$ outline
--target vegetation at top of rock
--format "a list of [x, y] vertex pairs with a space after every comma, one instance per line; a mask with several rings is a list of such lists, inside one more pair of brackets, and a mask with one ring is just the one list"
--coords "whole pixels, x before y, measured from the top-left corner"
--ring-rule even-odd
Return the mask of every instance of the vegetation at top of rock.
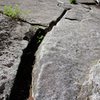
[[76, 4], [76, 0], [70, 0], [71, 5], [72, 4]]
[[14, 18], [18, 18], [21, 11], [20, 10], [17, 5], [14, 7], [13, 8], [10, 4], [10, 6], [4, 6], [4, 12], [3, 13], [8, 16]]

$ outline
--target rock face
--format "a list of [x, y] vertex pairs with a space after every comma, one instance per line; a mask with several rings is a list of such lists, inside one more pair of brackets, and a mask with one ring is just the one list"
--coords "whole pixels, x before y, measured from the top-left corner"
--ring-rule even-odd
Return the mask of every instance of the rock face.
[[[22, 11], [19, 17], [26, 21], [28, 23], [21, 22], [17, 20], [13, 20], [4, 15], [0, 14], [0, 100], [5, 100], [9, 96], [12, 85], [20, 62], [20, 58], [22, 54], [23, 49], [27, 46], [27, 41], [23, 40], [23, 38], [29, 40], [32, 35], [30, 30], [32, 25], [38, 25], [42, 27], [47, 26], [46, 30], [40, 29], [44, 33], [50, 30], [46, 36], [37, 51], [36, 56], [32, 77], [32, 96], [30, 92], [30, 98], [34, 98], [36, 100], [100, 100], [100, 11], [99, 7], [95, 7], [94, 5], [90, 5], [95, 2], [92, 0], [77, 0], [78, 3], [86, 3], [90, 6], [82, 4], [72, 5], [68, 5], [70, 0], [23, 0], [25, 1], [17, 0], [9, 0], [9, 2], [6, 0], [0, 0], [0, 10], [4, 10], [3, 9], [5, 5], [10, 5], [14, 6], [17, 4]], [[65, 9], [68, 10], [61, 20], [59, 19], [63, 13], [64, 9]], [[29, 63], [29, 59], [25, 56], [28, 60], [28, 63], [25, 63], [27, 67]], [[57, 19], [58, 24], [53, 27], [52, 23], [54, 26]], [[41, 35], [39, 29], [37, 33]], [[32, 50], [35, 49], [29, 45]], [[69, 11], [66, 7], [71, 8]], [[27, 53], [31, 56], [30, 52]], [[27, 73], [26, 69], [23, 70]], [[26, 81], [24, 79], [23, 83]], [[24, 92], [29, 92], [28, 90]], [[34, 60], [32, 59], [31, 63]], [[41, 38], [37, 38], [41, 40]], [[23, 89], [21, 92], [23, 93]], [[25, 75], [28, 76], [28, 74]]]
[[58, 5], [59, 2], [56, 0], [24, 0], [24, 2], [20, 0], [9, 0], [9, 2], [6, 0], [0, 0], [0, 5], [3, 10], [4, 5], [11, 5], [15, 6], [17, 4], [22, 11], [22, 14], [21, 12], [20, 17], [26, 20], [31, 23], [36, 24], [48, 25], [52, 20], [56, 20], [61, 13], [62, 13], [63, 9], [60, 7]]
[[[13, 6], [18, 5], [18, 6], [22, 11], [21, 15], [20, 13], [20, 18], [28, 22], [26, 23], [20, 22], [19, 21], [15, 21], [1, 14], [0, 15], [0, 100], [4, 100], [9, 96], [12, 85], [20, 62], [20, 58], [22, 54], [22, 50], [26, 47], [27, 43], [27, 41], [25, 41], [24, 42], [23, 37], [26, 39], [28, 37], [30, 37], [30, 33], [31, 33], [29, 30], [31, 26], [30, 24], [26, 24], [29, 23], [38, 25], [39, 24], [43, 25], [48, 26], [50, 22], [57, 19], [62, 13], [64, 9], [63, 8], [58, 6], [59, 2], [56, 0], [24, 0], [24, 2], [20, 0], [9, 0], [9, 2], [5, 0], [1, 0], [0, 3], [0, 10], [5, 10], [3, 9], [5, 5], [7, 6], [11, 5]], [[27, 37], [24, 37], [25, 36]]]
[[20, 58], [22, 54], [22, 50], [26, 47], [28, 42], [24, 40], [23, 41], [23, 37], [24, 37], [26, 32], [28, 32], [31, 26], [28, 24], [21, 22], [13, 20], [1, 14], [0, 15], [0, 100], [6, 100], [6, 98], [10, 93], [10, 89], [11, 91], [12, 84], [14, 80], [15, 74], [16, 76], [16, 71], [17, 71], [20, 60]]
[[96, 0], [77, 0], [78, 3], [95, 3]]
[[32, 94], [35, 99], [36, 100], [100, 100], [100, 60], [100, 17], [99, 19], [100, 13], [100, 9], [96, 8], [92, 6], [81, 5], [77, 5], [72, 7], [72, 9], [68, 11], [58, 24], [47, 34], [39, 48], [36, 54], [36, 62], [34, 66], [33, 73], [33, 82], [32, 87], [33, 91]]

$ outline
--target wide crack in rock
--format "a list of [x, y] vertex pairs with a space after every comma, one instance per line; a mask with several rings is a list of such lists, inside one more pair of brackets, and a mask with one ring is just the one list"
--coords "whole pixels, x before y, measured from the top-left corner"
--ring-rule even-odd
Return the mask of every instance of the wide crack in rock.
[[11, 90], [11, 93], [8, 99], [7, 97], [7, 100], [26, 100], [29, 96], [29, 92], [31, 84], [32, 78], [32, 68], [33, 70], [32, 66], [34, 65], [35, 59], [35, 52], [37, 51], [38, 47], [46, 34], [47, 34], [47, 32], [51, 31], [54, 26], [58, 23], [65, 14], [66, 12], [66, 10], [64, 10], [61, 14], [56, 20], [51, 22], [49, 25], [50, 26], [44, 29], [39, 28], [36, 32], [35, 34], [30, 41], [28, 45], [23, 51], [22, 58], [21, 56], [21, 61], [18, 68], [16, 78], [15, 76], [15, 80], [13, 86]]
[[[1, 94], [4, 92], [4, 94], [7, 94], [5, 96], [0, 95], [0, 99], [4, 100], [7, 99], [7, 100], [26, 100], [29, 97], [29, 91], [31, 87], [31, 81], [32, 81], [32, 69], [34, 68], [32, 66], [34, 65], [35, 62], [35, 54], [40, 44], [41, 44], [41, 42], [47, 33], [53, 29], [52, 29], [62, 18], [65, 15], [66, 12], [66, 10], [70, 10], [68, 13], [69, 16], [66, 15], [66, 16], [62, 21], [68, 22], [69, 23], [69, 27], [71, 25], [71, 27], [73, 26], [72, 22], [69, 23], [69, 21], [68, 20], [74, 21], [73, 20], [79, 21], [74, 23], [83, 22], [87, 20], [84, 20], [84, 17], [86, 14], [87, 13], [87, 16], [88, 16], [88, 13], [90, 12], [91, 9], [90, 8], [87, 8], [86, 9], [82, 11], [82, 9], [84, 9], [84, 8], [78, 10], [78, 9], [76, 11], [75, 10], [73, 11], [74, 8], [72, 10], [70, 10], [72, 8], [72, 6], [69, 7], [65, 9], [67, 9], [62, 12], [62, 14], [59, 17], [56, 16], [57, 18], [56, 18], [57, 19], [51, 22], [47, 28], [44, 29], [40, 28], [36, 31], [35, 35], [33, 36], [34, 33], [33, 33], [33, 31], [29, 30], [30, 29], [30, 25], [29, 24], [31, 24], [31, 25], [40, 25], [40, 24], [34, 24], [34, 22], [33, 23], [28, 22], [24, 20], [18, 19], [18, 20], [23, 22], [23, 24], [21, 22], [16, 22], [16, 21], [8, 19], [6, 23], [5, 18], [3, 22], [3, 19], [2, 20], [0, 20], [1, 22], [0, 30], [2, 30], [2, 31], [0, 31], [1, 43], [0, 44], [1, 45], [0, 48], [2, 50], [2, 52], [0, 52], [0, 56], [1, 56], [0, 60], [2, 62], [3, 67], [2, 66], [0, 67], [3, 70], [0, 72], [2, 74], [3, 73], [3, 75], [2, 76], [0, 76], [0, 79], [3, 80], [0, 85]], [[71, 82], [75, 82], [73, 80], [68, 80], [71, 85], [68, 84], [70, 88], [70, 86], [72, 85], [74, 91], [72, 92], [74, 94], [76, 88], [79, 87], [79, 89], [77, 89], [78, 92], [79, 92], [81, 85], [80, 84], [77, 84], [77, 82], [75, 83], [75, 86]], [[24, 39], [29, 41], [28, 46], [27, 43], [24, 43], [25, 44], [25, 46], [27, 45], [26, 49], [25, 47], [22, 47], [24, 45], [20, 43], [22, 42], [24, 36]], [[78, 63], [77, 62], [74, 62], [74, 60], [72, 60], [73, 61], [73, 64], [72, 65], [78, 65]], [[71, 73], [73, 74], [74, 72], [69, 71], [70, 76], [69, 77], [72, 78], [73, 76], [71, 76]], [[9, 95], [9, 91], [10, 91], [9, 85], [10, 87], [12, 87], [10, 96], [8, 96]], [[72, 11], [71, 13], [75, 11], [74, 15], [70, 15], [70, 11]], [[70, 27], [68, 28], [68, 26], [66, 28], [68, 28], [66, 32], [68, 31], [70, 31]], [[76, 52], [78, 54], [78, 52], [80, 52], [80, 50], [77, 49]], [[9, 76], [11, 75], [11, 78], [10, 79], [8, 79], [9, 77], [7, 77], [8, 74]], [[17, 32], [15, 30], [18, 30], [20, 28], [20, 32]], [[14, 51], [16, 51], [19, 55], [14, 54], [15, 52]], [[12, 87], [13, 80], [15, 78], [14, 82], [13, 87]], [[6, 70], [3, 67], [8, 67], [8, 69]], [[10, 55], [13, 55], [14, 58], [12, 58], [12, 56], [9, 56], [9, 53]], [[9, 70], [9, 68], [11, 68], [12, 66], [14, 66], [12, 69]], [[78, 69], [80, 72], [83, 71], [81, 69]], [[70, 63], [70, 59], [68, 59], [68, 63]], [[3, 62], [3, 59], [6, 58], [6, 60]], [[2, 57], [3, 54], [5, 54], [5, 56], [4, 57]], [[55, 97], [55, 99], [59, 99], [58, 97]], [[24, 33], [24, 35], [22, 34], [21, 35], [19, 33]], [[18, 24], [18, 27], [16, 26], [16, 23]], [[55, 48], [51, 48], [53, 51]], [[20, 56], [21, 56], [21, 61], [19, 60], [20, 59]], [[28, 27], [28, 29], [24, 30], [26, 28]], [[59, 60], [59, 55], [57, 59]], [[24, 28], [21, 28], [22, 25]], [[9, 49], [7, 52], [6, 49]], [[17, 59], [17, 60], [14, 60], [14, 58]], [[16, 66], [15, 65], [13, 65], [15, 62]], [[72, 30], [76, 27], [72, 28]], [[66, 41], [66, 43], [69, 42], [65, 40]], [[62, 61], [63, 58], [59, 62]], [[16, 70], [17, 70], [17, 74], [16, 74]], [[98, 16], [95, 16], [95, 17], [98, 17]], [[64, 25], [64, 23], [61, 22]], [[14, 33], [17, 33], [17, 34], [14, 34]], [[57, 35], [60, 36], [60, 34]], [[16, 49], [16, 47], [19, 47]], [[22, 53], [22, 50], [23, 50], [23, 53]], [[10, 59], [7, 61], [7, 59]], [[10, 71], [13, 71], [13, 72], [10, 72]], [[15, 77], [15, 74], [16, 74], [16, 77]], [[52, 91], [55, 92], [55, 90]], [[70, 97], [70, 98], [73, 98], [73, 97]], [[25, 48], [24, 50], [22, 49]], [[66, 38], [68, 38], [67, 36]], [[16, 62], [18, 63], [16, 64]], [[15, 68], [17, 66], [17, 68]], [[13, 70], [15, 70], [14, 72]], [[10, 72], [9, 74], [8, 72]], [[66, 77], [64, 79], [66, 79]], [[5, 87], [7, 88], [5, 89]], [[68, 91], [70, 91], [69, 89]], [[91, 21], [91, 18], [90, 21]], [[23, 29], [23, 32], [22, 29]], [[26, 41], [23, 41], [26, 42]], [[60, 43], [61, 41], [59, 42]], [[56, 57], [57, 57], [57, 54]], [[14, 75], [11, 74], [14, 74]], [[8, 24], [7, 23], [8, 22]], [[63, 29], [63, 27], [62, 28]], [[72, 42], [73, 43], [73, 41]], [[19, 66], [18, 65], [19, 64]], [[18, 70], [17, 69], [18, 68]], [[73, 69], [72, 70], [73, 71]], [[80, 96], [79, 97], [80, 98]]]
[[6, 98], [10, 93], [11, 88], [13, 83], [14, 78], [16, 74], [16, 71], [18, 67], [18, 65], [20, 61], [20, 57], [22, 54], [22, 50], [26, 47], [27, 43], [27, 41], [24, 41], [23, 38], [26, 32], [29, 31], [30, 25], [22, 22], [17, 21], [7, 17], [7, 16], [0, 14], [0, 100], [6, 100]]

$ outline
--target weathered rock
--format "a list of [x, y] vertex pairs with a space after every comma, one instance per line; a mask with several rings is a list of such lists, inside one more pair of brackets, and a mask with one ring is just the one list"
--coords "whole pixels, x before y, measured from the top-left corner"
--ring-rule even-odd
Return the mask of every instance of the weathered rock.
[[100, 60], [100, 20], [98, 17], [100, 13], [98, 12], [97, 7], [94, 11], [94, 8], [89, 9], [80, 5], [78, 5], [75, 9], [75, 7], [68, 11], [61, 21], [54, 27], [52, 31], [47, 34], [39, 48], [36, 55], [36, 62], [34, 66], [33, 75], [33, 79], [32, 90], [33, 88], [32, 94], [35, 99], [36, 100], [100, 100], [100, 73], [99, 68], [100, 64], [95, 62], [97, 62]]
[[6, 98], [10, 93], [11, 88], [14, 80], [14, 78], [16, 74], [16, 72], [18, 68], [18, 66], [20, 62], [20, 58], [22, 54], [22, 50], [26, 47], [28, 42], [24, 40], [23, 41], [23, 37], [24, 37], [26, 32], [28, 32], [31, 26], [28, 24], [14, 20], [11, 19], [1, 14], [0, 15], [0, 100], [6, 100]]
[[66, 19], [73, 20], [74, 21], [75, 20], [80, 21], [84, 19], [86, 16], [88, 18], [92, 16], [88, 13], [91, 9], [89, 6], [81, 5], [75, 5], [77, 6], [73, 6], [73, 8], [67, 12], [67, 14], [65, 18]]
[[91, 3], [95, 3], [95, 0], [75, 0], [79, 3], [84, 3], [88, 4]]
[[24, 0], [24, 2], [20, 0], [9, 0], [9, 2], [6, 0], [0, 0], [1, 9], [2, 7], [3, 9], [4, 5], [11, 5], [15, 6], [17, 4], [22, 11], [22, 14], [21, 12], [20, 17], [31, 23], [36, 24], [48, 25], [52, 20], [56, 20], [61, 13], [62, 13], [63, 9], [64, 8], [59, 7], [58, 4], [59, 2], [56, 0]]
[[99, 100], [100, 98], [100, 61], [97, 61], [99, 62], [95, 62], [97, 63], [92, 66], [91, 67], [90, 72], [89, 70], [89, 75], [87, 76], [85, 81], [83, 82], [80, 93], [79, 92], [78, 100], [89, 100], [87, 99], [92, 100]]

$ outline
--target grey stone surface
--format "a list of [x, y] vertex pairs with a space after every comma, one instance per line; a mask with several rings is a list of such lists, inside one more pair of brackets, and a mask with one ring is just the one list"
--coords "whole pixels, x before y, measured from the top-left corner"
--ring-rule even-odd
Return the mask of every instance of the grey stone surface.
[[16, 74], [16, 72], [18, 68], [18, 66], [20, 62], [20, 58], [22, 54], [22, 50], [26, 47], [28, 42], [24, 40], [23, 41], [23, 37], [24, 37], [26, 32], [28, 32], [31, 26], [28, 24], [21, 22], [13, 20], [9, 18], [8, 17], [1, 14], [0, 15], [0, 100], [6, 100], [6, 98], [10, 93], [11, 88]]
[[79, 3], [95, 3], [95, 0], [75, 0]]
[[63, 8], [62, 8], [58, 6], [57, 6], [59, 2], [60, 1], [54, 0], [22, 0], [24, 1], [20, 0], [9, 0], [9, 2], [6, 0], [0, 0], [1, 9], [2, 7], [3, 9], [4, 5], [11, 5], [15, 6], [17, 4], [22, 11], [22, 14], [21, 12], [20, 17], [26, 20], [31, 23], [36, 24], [48, 25], [52, 20], [55, 20], [59, 17], [63, 10]]
[[100, 12], [99, 12], [98, 8], [91, 7], [91, 9], [90, 9], [86, 6], [78, 5], [75, 9], [75, 7], [68, 11], [66, 14], [62, 19], [52, 30], [52, 31], [47, 34], [39, 48], [36, 54], [36, 64], [35, 62], [33, 73], [32, 94], [35, 99], [36, 100], [100, 100], [100, 71], [99, 65], [100, 66], [99, 62], [100, 58], [100, 20], [99, 16]]
[[80, 93], [78, 97], [78, 100], [87, 100], [85, 99], [94, 100], [100, 100], [100, 61], [96, 62], [92, 65], [94, 66], [91, 66], [91, 68], [89, 72], [89, 75], [87, 76], [85, 81], [83, 82]]
[[65, 19], [73, 20], [74, 21], [75, 20], [80, 21], [84, 19], [86, 16], [88, 18], [92, 16], [88, 13], [91, 9], [89, 6], [81, 5], [75, 5], [77, 6], [72, 6], [72, 9], [67, 12]]

